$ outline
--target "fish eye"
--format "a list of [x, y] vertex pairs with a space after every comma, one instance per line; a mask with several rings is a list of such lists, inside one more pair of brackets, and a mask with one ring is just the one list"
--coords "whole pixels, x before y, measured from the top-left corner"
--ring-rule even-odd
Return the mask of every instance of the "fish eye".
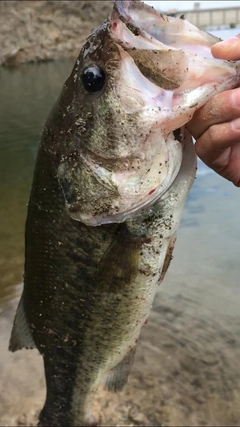
[[88, 67], [83, 71], [82, 76], [82, 82], [85, 90], [90, 93], [94, 93], [100, 91], [103, 87], [105, 83], [106, 77], [105, 72], [99, 67], [95, 65], [96, 66], [92, 66]]

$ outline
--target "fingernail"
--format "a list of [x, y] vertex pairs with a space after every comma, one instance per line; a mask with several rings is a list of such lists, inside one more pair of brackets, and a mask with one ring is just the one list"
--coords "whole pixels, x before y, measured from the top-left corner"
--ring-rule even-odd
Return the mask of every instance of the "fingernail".
[[233, 90], [231, 96], [232, 104], [237, 107], [240, 108], [240, 88]]
[[235, 119], [236, 120], [231, 121], [231, 125], [234, 130], [240, 130], [240, 118], [239, 118]]

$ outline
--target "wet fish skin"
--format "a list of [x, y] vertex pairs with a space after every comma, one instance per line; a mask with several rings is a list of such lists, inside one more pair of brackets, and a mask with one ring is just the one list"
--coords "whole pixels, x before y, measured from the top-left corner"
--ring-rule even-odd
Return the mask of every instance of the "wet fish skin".
[[[54, 122], [50, 119], [43, 139], [45, 150], [40, 151], [37, 162], [34, 181], [42, 185], [33, 185], [26, 228], [26, 250], [25, 283], [23, 297], [23, 304], [34, 342], [44, 359], [47, 392], [46, 403], [40, 415], [40, 425], [86, 425], [90, 417], [90, 406], [93, 395], [107, 371], [120, 362], [130, 348], [132, 355], [131, 360], [127, 362], [125, 378], [120, 377], [120, 389], [125, 384], [134, 353], [141, 326], [145, 321], [160, 278], [161, 266], [170, 242], [176, 231], [179, 222], [181, 206], [191, 185], [192, 177], [186, 186], [185, 170], [182, 178], [171, 191], [165, 202], [160, 202], [151, 212], [122, 224], [115, 224], [98, 227], [89, 227], [80, 222], [74, 221], [66, 213], [61, 189], [55, 177], [54, 165], [52, 155], [57, 143], [61, 144], [61, 139], [56, 139], [55, 116]], [[189, 162], [191, 177], [195, 174], [194, 153], [190, 144], [189, 154], [193, 161]], [[112, 384], [108, 384], [109, 389], [116, 389], [113, 380]], [[62, 128], [66, 127], [66, 122], [61, 121]], [[49, 182], [54, 184], [49, 187]]]
[[[116, 47], [116, 40], [109, 33], [109, 21], [101, 26], [87, 41], [45, 126], [36, 163], [26, 225], [26, 252], [24, 289], [15, 320], [9, 347], [13, 352], [24, 347], [37, 347], [43, 357], [47, 388], [46, 402], [39, 418], [41, 425], [52, 425], [59, 426], [88, 424], [91, 417], [91, 402], [98, 385], [106, 380], [107, 388], [116, 391], [122, 389], [127, 379], [133, 360], [140, 331], [147, 318], [158, 285], [163, 278], [170, 261], [182, 209], [189, 190], [195, 177], [196, 159], [190, 136], [184, 128], [170, 135], [163, 131], [165, 124], [160, 123], [157, 142], [149, 131], [160, 116], [159, 107], [141, 121], [135, 111], [135, 105], [141, 105], [140, 98], [132, 106], [130, 95], [127, 103], [133, 114], [127, 113], [114, 96], [117, 82], [113, 77], [118, 73], [122, 50]], [[150, 156], [160, 145], [164, 150], [165, 144], [174, 147], [172, 167], [177, 166], [175, 179], [171, 169], [158, 159], [159, 172], [171, 175], [170, 184], [161, 198], [133, 214], [122, 217], [125, 207], [122, 199], [122, 211], [119, 215], [112, 203], [118, 195], [118, 189], [105, 172], [109, 170], [125, 172], [136, 152], [140, 152], [140, 163], [134, 162], [135, 171], [144, 164], [143, 147]], [[108, 84], [103, 92], [88, 95], [81, 86], [82, 70], [96, 62], [103, 68], [107, 65]], [[98, 226], [87, 225], [71, 217], [78, 214], [80, 209], [84, 212], [93, 211], [89, 222], [96, 217], [103, 222]], [[187, 73], [177, 76], [172, 72], [170, 87], [164, 73], [162, 81], [167, 85], [166, 90], [177, 90]], [[135, 59], [142, 68], [145, 64], [146, 59], [136, 54]], [[131, 7], [132, 2], [116, 2], [123, 6], [124, 16], [126, 3]], [[146, 75], [152, 71], [148, 66], [141, 69]], [[109, 210], [111, 222], [103, 223]], [[184, 107], [190, 116], [194, 108], [191, 103], [190, 110]], [[150, 77], [156, 80], [156, 69]], [[129, 162], [127, 168], [123, 164], [126, 158]], [[175, 108], [175, 119], [180, 116]]]

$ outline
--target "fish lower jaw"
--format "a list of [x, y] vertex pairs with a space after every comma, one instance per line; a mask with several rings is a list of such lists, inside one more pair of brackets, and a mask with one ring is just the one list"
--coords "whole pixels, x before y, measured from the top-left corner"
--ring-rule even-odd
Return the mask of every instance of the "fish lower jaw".
[[[165, 195], [174, 182], [179, 172], [182, 163], [184, 144], [177, 142], [174, 136], [171, 132], [167, 137], [158, 138], [156, 146], [155, 155], [151, 157], [151, 161], [145, 164], [141, 171], [137, 171], [111, 172], [111, 178], [106, 186], [106, 175], [105, 170], [102, 166], [102, 173], [98, 177], [98, 191], [94, 188], [94, 192], [82, 190], [82, 193], [70, 205], [65, 197], [67, 211], [71, 218], [81, 222], [88, 226], [99, 226], [114, 223], [122, 223], [149, 209]], [[152, 134], [153, 142], [155, 142], [156, 137]], [[111, 188], [115, 189], [114, 194]], [[90, 171], [94, 172], [93, 167]]]
[[105, 225], [113, 223], [122, 223], [127, 220], [132, 218], [137, 215], [142, 211], [149, 209], [157, 202], [162, 198], [172, 185], [176, 178], [179, 168], [173, 175], [166, 185], [158, 185], [160, 186], [151, 190], [144, 196], [134, 203], [133, 201], [133, 197], [131, 197], [131, 203], [126, 207], [126, 199], [122, 204], [123, 205], [122, 210], [119, 206], [121, 203], [117, 201], [114, 203], [113, 201], [112, 212], [109, 208], [110, 213], [104, 213], [95, 215], [91, 213], [84, 213], [77, 209], [73, 209], [71, 205], [66, 204], [66, 208], [69, 214], [73, 220], [79, 221], [83, 223], [88, 226], [98, 226]]

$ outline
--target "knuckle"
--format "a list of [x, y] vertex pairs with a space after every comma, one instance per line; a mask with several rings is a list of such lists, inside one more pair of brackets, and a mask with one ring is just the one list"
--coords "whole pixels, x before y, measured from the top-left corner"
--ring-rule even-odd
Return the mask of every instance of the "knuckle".
[[208, 139], [210, 144], [214, 143], [217, 140], [219, 140], [220, 134], [219, 130], [217, 125], [214, 125], [210, 126], [207, 132], [208, 134]]

